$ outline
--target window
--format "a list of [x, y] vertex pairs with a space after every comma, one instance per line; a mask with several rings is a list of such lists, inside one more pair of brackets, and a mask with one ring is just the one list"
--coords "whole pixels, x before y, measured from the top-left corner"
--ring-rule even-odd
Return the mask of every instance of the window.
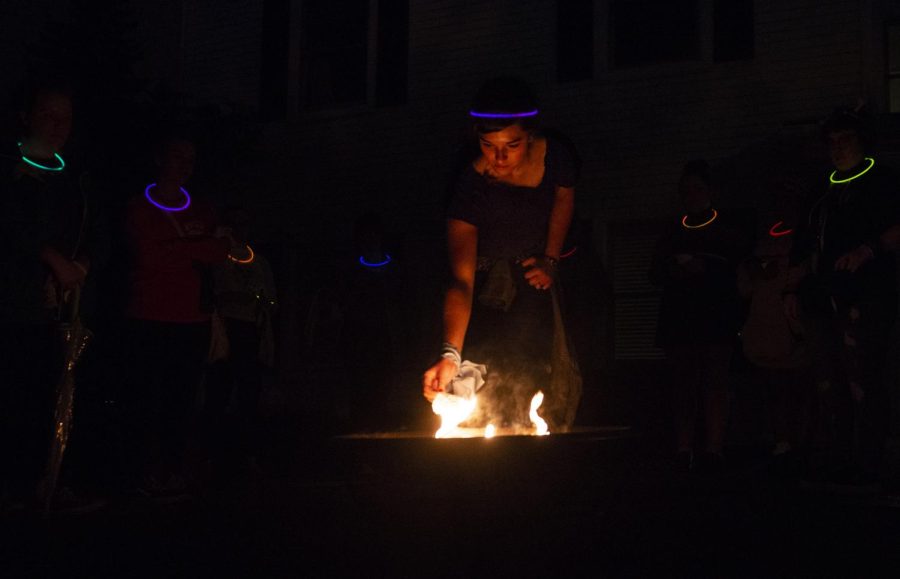
[[655, 341], [661, 291], [650, 283], [648, 274], [662, 225], [648, 221], [628, 221], [610, 224], [609, 260], [612, 264], [613, 290], [613, 328], [614, 332], [613, 353], [615, 361], [630, 360], [659, 360], [665, 357], [664, 352], [657, 347]]
[[306, 107], [320, 107], [325, 105], [362, 103], [366, 101], [367, 79], [369, 0], [304, 0], [301, 20], [302, 32], [301, 67], [301, 98]]
[[754, 13], [753, 0], [715, 0], [713, 10], [713, 61], [722, 62], [749, 59], [754, 56]]
[[408, 0], [303, 0], [301, 18], [301, 105], [305, 108], [319, 108], [328, 106], [373, 103], [380, 106], [402, 104], [406, 100], [408, 37]]
[[700, 59], [699, 14], [698, 0], [610, 0], [611, 44], [612, 65], [616, 67], [627, 67], [666, 62]]
[[593, 73], [594, 25], [593, 0], [557, 0], [557, 81], [566, 82], [590, 79]]
[[886, 81], [888, 89], [889, 111], [892, 113], [900, 113], [900, 23], [888, 25], [886, 37], [887, 43], [887, 77]]
[[375, 90], [375, 105], [380, 106], [400, 105], [406, 102], [407, 90], [409, 11], [408, 0], [381, 0], [378, 4], [378, 35]]

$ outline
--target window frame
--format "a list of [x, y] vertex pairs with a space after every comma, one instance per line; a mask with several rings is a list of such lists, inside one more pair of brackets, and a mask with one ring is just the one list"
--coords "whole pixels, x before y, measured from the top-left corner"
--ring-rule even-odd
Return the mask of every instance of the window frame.
[[[288, 117], [292, 119], [307, 116], [343, 116], [349, 114], [361, 113], [375, 108], [379, 109], [406, 105], [408, 99], [409, 77], [409, 17], [410, 9], [408, 0], [368, 0], [367, 8], [365, 85], [365, 96], [359, 100], [311, 104], [307, 97], [307, 82], [304, 59], [304, 4], [306, 0], [291, 0], [291, 29], [288, 89]], [[380, 2], [393, 3], [404, 1], [406, 17], [402, 27], [405, 34], [405, 53], [401, 59], [400, 66], [406, 69], [400, 75], [404, 84], [402, 90], [389, 91], [387, 102], [384, 102], [385, 97], [378, 85], [379, 81], [390, 76], [379, 70], [379, 65], [386, 66], [379, 59], [379, 47], [384, 38], [379, 37]]]

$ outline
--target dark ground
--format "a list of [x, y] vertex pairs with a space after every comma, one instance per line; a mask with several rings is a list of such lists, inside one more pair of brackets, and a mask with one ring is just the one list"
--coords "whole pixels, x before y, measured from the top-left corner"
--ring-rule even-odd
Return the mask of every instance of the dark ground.
[[889, 494], [839, 495], [806, 488], [793, 479], [773, 476], [762, 448], [730, 447], [728, 469], [717, 475], [678, 475], [659, 442], [625, 429], [593, 428], [547, 437], [435, 440], [422, 433], [385, 437], [312, 437], [285, 423], [270, 423], [259, 473], [233, 475], [206, 485], [200, 496], [167, 505], [125, 495], [114, 497], [104, 509], [81, 515], [54, 515], [46, 519], [15, 514], [0, 520], [5, 535], [0, 552], [2, 577], [435, 577], [890, 577], [900, 568], [900, 499]]

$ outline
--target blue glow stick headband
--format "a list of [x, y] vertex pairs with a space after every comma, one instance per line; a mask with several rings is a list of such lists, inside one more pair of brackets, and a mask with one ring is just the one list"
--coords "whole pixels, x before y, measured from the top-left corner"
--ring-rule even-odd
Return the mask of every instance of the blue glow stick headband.
[[472, 109], [469, 113], [470, 116], [476, 118], [503, 119], [532, 117], [538, 114], [538, 109], [530, 111], [514, 113], [501, 113], [479, 112]]

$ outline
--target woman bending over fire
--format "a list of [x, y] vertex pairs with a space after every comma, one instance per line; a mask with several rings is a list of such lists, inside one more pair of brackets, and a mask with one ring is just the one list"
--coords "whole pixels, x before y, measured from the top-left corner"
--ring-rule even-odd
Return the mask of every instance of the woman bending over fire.
[[451, 275], [444, 302], [443, 347], [440, 359], [423, 374], [424, 396], [430, 401], [446, 390], [463, 365], [463, 346], [468, 360], [486, 365], [485, 385], [479, 394], [480, 415], [471, 420], [485, 422], [496, 418], [504, 426], [528, 424], [529, 400], [540, 389], [547, 395], [541, 413], [552, 430], [566, 429], [572, 424], [580, 395], [581, 382], [574, 360], [570, 357], [559, 308], [557, 264], [573, 215], [577, 165], [575, 151], [562, 139], [537, 130], [538, 106], [528, 85], [516, 78], [497, 78], [486, 82], [476, 95], [470, 115], [480, 151], [458, 176], [447, 214], [448, 251]]

